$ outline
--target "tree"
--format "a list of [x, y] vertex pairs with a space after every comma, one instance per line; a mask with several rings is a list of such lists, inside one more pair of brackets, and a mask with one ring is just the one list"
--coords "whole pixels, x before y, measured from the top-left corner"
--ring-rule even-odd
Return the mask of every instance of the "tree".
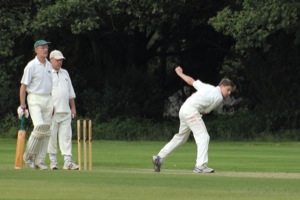
[[299, 20], [300, 2], [296, 1], [274, 0], [258, 1], [260, 0], [244, 0], [239, 2], [234, 6], [225, 8], [209, 21], [212, 26], [217, 30], [228, 36], [232, 37], [236, 41], [233, 47], [234, 55], [228, 56], [224, 63], [223, 68], [224, 73], [234, 74], [237, 82], [240, 87], [240, 94], [250, 101], [251, 107], [263, 114], [267, 129], [272, 130], [276, 130], [290, 128], [299, 128], [299, 123], [300, 109], [296, 102], [300, 102], [300, 92], [299, 88], [300, 84], [298, 76], [300, 60], [298, 56], [300, 52], [300, 37], [299, 30], [300, 24]]
[[229, 7], [224, 8], [218, 15], [209, 20], [210, 22], [216, 30], [224, 34], [232, 37], [236, 40], [235, 49], [243, 53], [244, 50], [250, 47], [259, 48], [267, 52], [272, 45], [268, 39], [272, 35], [282, 31], [293, 34], [295, 44], [300, 44], [299, 25], [299, 14], [300, 4], [298, 1], [274, 0], [267, 0], [263, 1], [255, 0], [244, 0], [237, 4], [241, 5], [242, 9], [232, 9]]
[[[102, 112], [101, 105], [109, 103], [105, 115], [113, 116], [126, 114], [158, 118], [162, 116], [164, 103], [165, 99], [182, 85], [175, 75], [173, 69], [174, 65], [181, 64], [195, 77], [199, 77], [206, 82], [215, 83], [219, 81], [218, 74], [220, 65], [227, 47], [223, 47], [224, 43], [228, 46], [228, 41], [223, 43], [223, 36], [217, 33], [207, 24], [207, 20], [220, 8], [224, 6], [226, 1], [216, 3], [212, 1], [181, 0], [177, 1], [129, 0], [74, 0], [70, 1], [60, 0], [32, 0], [23, 2], [13, 1], [5, 1], [3, 18], [11, 20], [10, 24], [5, 25], [15, 34], [7, 34], [6, 45], [8, 49], [3, 48], [7, 55], [3, 64], [4, 75], [18, 73], [18, 78], [8, 80], [16, 92], [13, 96], [17, 96], [20, 77], [27, 62], [33, 58], [32, 45], [37, 38], [51, 41], [50, 50], [57, 49], [62, 50], [66, 58], [64, 65], [68, 70], [73, 81], [77, 96], [77, 103], [80, 114], [94, 114]], [[13, 60], [14, 67], [10, 67], [6, 64]], [[17, 17], [10, 17], [9, 13], [15, 13]], [[114, 107], [114, 114], [109, 111]], [[130, 88], [139, 85], [138, 89]], [[132, 78], [133, 74], [140, 76]], [[117, 110], [114, 105], [118, 105]]]
[[[37, 34], [44, 35], [50, 32], [57, 36], [63, 31], [63, 36], [58, 36], [59, 41], [66, 40], [60, 46], [71, 46], [73, 53], [67, 58], [71, 66], [84, 66], [84, 70], [77, 68], [76, 74], [81, 74], [89, 79], [89, 86], [87, 81], [82, 81], [78, 87], [82, 90], [87, 87], [91, 87], [98, 91], [104, 91], [103, 87], [108, 87], [108, 79], [114, 79], [119, 76], [112, 75], [117, 71], [126, 74], [134, 69], [147, 80], [151, 80], [148, 96], [141, 90], [129, 96], [144, 96], [144, 99], [137, 103], [140, 107], [147, 107], [145, 103], [150, 101], [152, 105], [161, 105], [154, 110], [162, 117], [162, 105], [154, 101], [162, 101], [174, 90], [172, 85], [167, 77], [173, 72], [172, 67], [178, 63], [183, 63], [189, 67], [194, 74], [198, 74], [199, 66], [198, 60], [200, 53], [204, 63], [200, 68], [206, 81], [214, 80], [218, 71], [216, 63], [223, 59], [220, 53], [217, 58], [210, 59], [206, 54], [214, 54], [206, 49], [222, 45], [212, 45], [214, 36], [220, 37], [206, 24], [207, 20], [217, 9], [216, 5], [223, 6], [218, 4], [214, 4], [209, 1], [204, 2], [194, 1], [187, 2], [183, 0], [177, 1], [129, 0], [113, 0], [101, 1], [97, 0], [85, 1], [65, 1], [61, 0], [45, 6], [41, 5], [33, 24], [34, 29]], [[123, 87], [126, 92], [127, 85], [121, 83], [114, 88], [117, 92]], [[127, 105], [133, 99], [123, 97]], [[145, 114], [145, 109], [140, 109], [139, 115]], [[116, 92], [109, 92], [110, 96]], [[115, 101], [114, 105], [121, 103]], [[137, 81], [134, 85], [141, 84]], [[119, 109], [116, 113], [122, 113]], [[115, 79], [115, 83], [120, 82]]]
[[[30, 22], [30, 6], [28, 1], [12, 1], [4, 0], [0, 2], [0, 33], [1, 37], [0, 44], [0, 59], [1, 57], [0, 66], [0, 105], [1, 109], [0, 113], [0, 117], [2, 117], [10, 112], [13, 107], [14, 113], [18, 103], [18, 98], [14, 98], [18, 95], [19, 80], [19, 76], [15, 76], [23, 69], [20, 66], [24, 65], [23, 64], [22, 60], [27, 56], [23, 54], [22, 49], [19, 42], [25, 40], [29, 34], [28, 30]], [[8, 88], [10, 90], [8, 93]]]

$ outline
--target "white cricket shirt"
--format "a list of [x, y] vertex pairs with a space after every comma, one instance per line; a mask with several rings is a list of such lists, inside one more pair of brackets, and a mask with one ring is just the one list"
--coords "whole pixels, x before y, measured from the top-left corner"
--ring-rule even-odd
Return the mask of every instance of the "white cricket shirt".
[[53, 76], [52, 74], [53, 80], [52, 97], [54, 105], [55, 111], [57, 113], [70, 113], [71, 111], [70, 107], [69, 100], [75, 98], [75, 94], [70, 77], [67, 71], [67, 70], [61, 68], [59, 71], [52, 69]]
[[204, 83], [199, 80], [198, 80], [193, 83], [193, 86], [197, 91], [188, 98], [182, 106], [180, 110], [183, 114], [190, 116], [200, 113], [208, 113], [210, 112], [218, 106], [219, 106], [222, 101], [223, 101], [223, 97], [219, 86], [214, 86], [207, 84]]
[[26, 87], [26, 91], [29, 95], [30, 93], [35, 94], [50, 95], [52, 90], [52, 66], [50, 62], [46, 59], [46, 65], [42, 64], [35, 56], [35, 59], [31, 60], [27, 65], [24, 70], [23, 76], [20, 82], [28, 87]]

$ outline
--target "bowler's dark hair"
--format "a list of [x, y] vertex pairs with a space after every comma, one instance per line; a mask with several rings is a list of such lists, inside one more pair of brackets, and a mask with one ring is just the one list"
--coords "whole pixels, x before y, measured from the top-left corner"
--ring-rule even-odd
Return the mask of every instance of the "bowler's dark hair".
[[235, 89], [235, 85], [234, 84], [231, 80], [227, 78], [224, 78], [220, 81], [219, 86], [223, 85], [224, 86], [231, 86], [233, 90]]

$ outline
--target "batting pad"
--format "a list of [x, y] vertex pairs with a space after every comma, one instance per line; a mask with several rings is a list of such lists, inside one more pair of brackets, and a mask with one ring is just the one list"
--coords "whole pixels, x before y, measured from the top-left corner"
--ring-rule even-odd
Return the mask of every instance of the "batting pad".
[[40, 163], [44, 164], [47, 152], [48, 145], [50, 136], [45, 136], [45, 137], [41, 139], [39, 147], [39, 149], [37, 149], [36, 164], [42, 164]]
[[35, 137], [40, 139], [51, 135], [50, 128], [50, 124], [39, 124], [41, 125], [36, 125], [33, 130], [32, 133], [33, 137], [34, 135]]
[[24, 154], [24, 158], [25, 160], [32, 159], [32, 157], [36, 154], [37, 148], [39, 145], [39, 141], [41, 140], [35, 137], [36, 136], [31, 135], [29, 138], [28, 142], [27, 143], [26, 150]]

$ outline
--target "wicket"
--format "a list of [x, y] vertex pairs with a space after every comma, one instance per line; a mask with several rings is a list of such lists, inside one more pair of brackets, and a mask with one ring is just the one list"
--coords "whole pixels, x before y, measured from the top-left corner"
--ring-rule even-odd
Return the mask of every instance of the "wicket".
[[[82, 153], [81, 142], [83, 139], [83, 165], [84, 163], [83, 169], [86, 170], [87, 170], [87, 162], [89, 165], [89, 170], [92, 170], [92, 120], [80, 119], [82, 120], [77, 120], [77, 132], [78, 150], [78, 160], [79, 170], [82, 170], [82, 166], [81, 155]], [[87, 160], [87, 139], [88, 141], [88, 163]], [[82, 132], [82, 139], [81, 136], [81, 130]], [[87, 125], [87, 121], [88, 123], [88, 128]], [[82, 124], [82, 129], [81, 127]], [[88, 130], [88, 135], [87, 133]]]

